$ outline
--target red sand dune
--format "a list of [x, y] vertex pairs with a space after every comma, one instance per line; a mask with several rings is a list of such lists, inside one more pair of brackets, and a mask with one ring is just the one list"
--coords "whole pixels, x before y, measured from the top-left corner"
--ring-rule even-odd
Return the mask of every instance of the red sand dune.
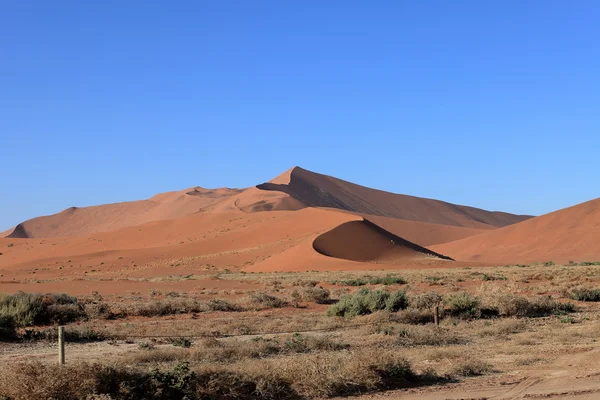
[[77, 236], [114, 230], [129, 226], [137, 225], [152, 221], [171, 219], [191, 214], [209, 205], [240, 192], [240, 190], [224, 188], [211, 190], [197, 187], [181, 191], [163, 193], [146, 200], [118, 203], [80, 208], [72, 207], [53, 215], [34, 218], [19, 224], [5, 236], [13, 238], [41, 238], [67, 236]]
[[[389, 220], [384, 228], [421, 245], [436, 244], [478, 233], [480, 229], [493, 229], [523, 220], [530, 217], [497, 212], [491, 212], [470, 207], [455, 205], [440, 201], [390, 193], [368, 188], [327, 176], [311, 172], [298, 167], [294, 167], [267, 183], [246, 189], [209, 189], [195, 188], [177, 192], [162, 193], [146, 200], [79, 208], [72, 207], [57, 214], [31, 219], [20, 224], [4, 236], [15, 238], [39, 238], [86, 235], [93, 233], [110, 231], [154, 221], [174, 219], [197, 212], [214, 213], [241, 211], [248, 213], [266, 211], [298, 210], [309, 207], [333, 208], [358, 214], [374, 216], [371, 220], [377, 224], [374, 217], [380, 217], [378, 221], [384, 221], [382, 217], [408, 221], [399, 229], [402, 223]], [[437, 232], [430, 226], [409, 226], [409, 221], [446, 225]], [[450, 227], [470, 228], [463, 230]]]
[[579, 261], [600, 261], [600, 199], [594, 200], [528, 220], [517, 224], [464, 239], [435, 246], [431, 249], [459, 260], [470, 261], [482, 261], [501, 264], [535, 262], [544, 261], [565, 262], [570, 260]]
[[[107, 293], [125, 292], [149, 286], [148, 279], [171, 276], [202, 275], [227, 268], [254, 271], [271, 271], [377, 269], [384, 267], [380, 264], [407, 263], [411, 265], [422, 265], [441, 260], [428, 250], [396, 237], [350, 213], [311, 208], [296, 211], [244, 213], [240, 211], [225, 213], [198, 213], [173, 220], [157, 221], [114, 231], [76, 237], [24, 239], [0, 238], [0, 292], [20, 290], [39, 291], [62, 291], [81, 294], [101, 290]], [[377, 244], [379, 253], [375, 254], [371, 246], [363, 247], [362, 253], [354, 251], [353, 256], [365, 262], [357, 262], [335, 257], [345, 257], [345, 254], [333, 254], [329, 257], [319, 253], [312, 246], [319, 247], [322, 251], [333, 252], [345, 244], [353, 247], [355, 243]], [[206, 283], [197, 281], [195, 286], [184, 279], [180, 284], [186, 288], [205, 287]], [[360, 229], [347, 231], [348, 223], [356, 222]], [[392, 237], [397, 244], [388, 243]], [[158, 284], [167, 285], [163, 279]], [[114, 287], [106, 282], [116, 282]], [[318, 245], [312, 244], [318, 238]]]
[[368, 214], [359, 214], [365, 219], [396, 235], [419, 245], [426, 247], [457, 240], [489, 231], [489, 229], [482, 229], [468, 228], [422, 222], [370, 215]]
[[319, 236], [313, 242], [314, 249], [320, 253], [327, 256], [355, 261], [368, 262], [401, 263], [410, 260], [429, 258], [447, 258], [397, 236], [366, 220], [346, 222]]
[[436, 200], [392, 193], [369, 188], [328, 176], [305, 170], [299, 167], [295, 167], [271, 181], [257, 186], [257, 188], [267, 191], [275, 191], [285, 193], [307, 206], [333, 208], [359, 213], [408, 220], [463, 227], [482, 229], [488, 229], [505, 226], [531, 218], [530, 216], [515, 215], [501, 212], [491, 212], [471, 207], [456, 205]]

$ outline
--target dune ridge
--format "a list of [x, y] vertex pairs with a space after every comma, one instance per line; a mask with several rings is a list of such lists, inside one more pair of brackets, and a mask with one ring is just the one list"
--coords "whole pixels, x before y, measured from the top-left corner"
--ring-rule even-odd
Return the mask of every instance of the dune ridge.
[[295, 167], [269, 182], [258, 185], [257, 188], [266, 191], [274, 191], [284, 193], [311, 207], [334, 208], [358, 213], [438, 224], [479, 229], [492, 229], [505, 226], [531, 218], [531, 216], [510, 214], [502, 212], [488, 211], [466, 206], [456, 205], [442, 201], [392, 193], [369, 188], [329, 176], [316, 173], [297, 167]]

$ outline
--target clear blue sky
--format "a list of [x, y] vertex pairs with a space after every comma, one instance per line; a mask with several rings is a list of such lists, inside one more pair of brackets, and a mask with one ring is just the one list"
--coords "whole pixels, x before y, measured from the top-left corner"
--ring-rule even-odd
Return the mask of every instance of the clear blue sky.
[[598, 185], [600, 166], [600, 3], [596, 1], [177, 1], [51, 1], [5, 0], [0, 2], [0, 231], [34, 216], [57, 212], [67, 207], [146, 198], [158, 192], [192, 187], [246, 187], [266, 181], [294, 165], [380, 189], [509, 212], [540, 214], [600, 196]]

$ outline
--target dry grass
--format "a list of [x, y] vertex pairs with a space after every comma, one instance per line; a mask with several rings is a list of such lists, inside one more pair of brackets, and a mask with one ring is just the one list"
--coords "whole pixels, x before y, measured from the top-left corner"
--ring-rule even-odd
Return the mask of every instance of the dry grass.
[[[148, 398], [148, 393], [163, 393], [151, 398], [233, 398], [260, 399], [325, 397], [382, 390], [399, 385], [418, 385], [437, 375], [457, 379], [500, 371], [506, 373], [539, 363], [549, 363], [560, 355], [589, 351], [598, 339], [597, 324], [600, 319], [600, 305], [594, 302], [585, 304], [571, 295], [578, 288], [599, 287], [600, 273], [595, 266], [532, 265], [500, 267], [496, 269], [416, 270], [401, 271], [409, 285], [403, 287], [402, 305], [385, 310], [390, 296], [387, 290], [369, 290], [369, 297], [357, 287], [318, 287], [320, 283], [355, 279], [382, 280], [389, 275], [388, 271], [355, 272], [243, 274], [237, 272], [217, 275], [220, 280], [234, 280], [262, 285], [260, 289], [233, 291], [215, 287], [199, 288], [196, 292], [135, 294], [121, 298], [98, 298], [80, 299], [89, 321], [66, 327], [70, 331], [109, 333], [118, 337], [151, 335], [163, 338], [136, 340], [150, 345], [145, 348], [115, 340], [91, 345], [112, 356], [113, 364], [75, 364], [76, 359], [87, 359], [93, 350], [73, 343], [69, 349], [81, 348], [81, 354], [69, 353], [70, 366], [61, 370], [46, 364], [24, 364], [0, 358], [0, 392], [16, 399], [53, 398], [59, 390], [67, 393], [64, 398], [87, 398], [88, 394], [110, 395], [112, 399]], [[354, 299], [357, 293], [363, 293], [364, 301], [348, 304], [359, 309], [351, 318], [327, 316], [325, 303], [346, 295]], [[11, 354], [48, 352], [42, 345], [14, 342], [4, 346]], [[434, 305], [441, 306], [441, 326], [432, 325]], [[198, 336], [187, 348], [178, 345], [181, 335]], [[70, 382], [75, 367], [82, 370], [76, 382]], [[48, 328], [43, 335], [52, 341], [55, 328]], [[187, 383], [174, 388], [164, 384], [174, 381]], [[580, 311], [574, 310], [565, 297], [574, 300]], [[11, 386], [17, 372], [25, 378]], [[298, 308], [288, 307], [303, 302]]]

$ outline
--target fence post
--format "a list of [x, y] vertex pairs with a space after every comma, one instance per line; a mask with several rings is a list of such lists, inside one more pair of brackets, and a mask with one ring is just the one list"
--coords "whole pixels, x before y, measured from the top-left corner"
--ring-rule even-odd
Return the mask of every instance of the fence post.
[[439, 326], [439, 306], [436, 305], [434, 308], [434, 322], [436, 326]]
[[65, 340], [64, 333], [64, 326], [59, 326], [58, 329], [58, 350], [59, 364], [63, 365], [64, 363], [65, 365], [65, 349], [64, 338]]

